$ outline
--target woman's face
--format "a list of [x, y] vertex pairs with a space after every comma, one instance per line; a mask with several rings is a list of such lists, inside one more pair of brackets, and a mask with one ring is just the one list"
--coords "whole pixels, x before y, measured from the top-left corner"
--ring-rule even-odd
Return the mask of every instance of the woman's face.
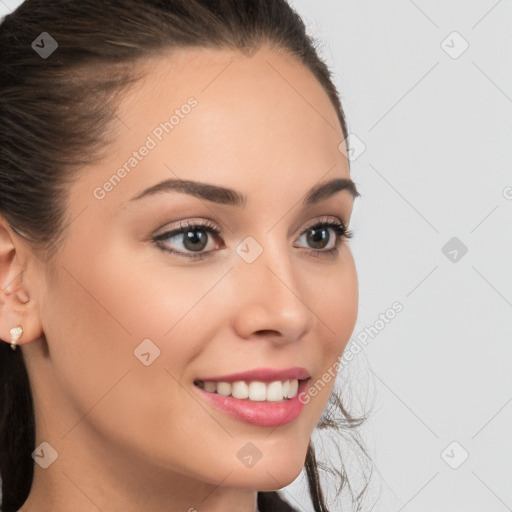
[[[22, 346], [35, 394], [38, 443], [48, 441], [59, 453], [58, 465], [85, 489], [92, 489], [99, 476], [141, 487], [146, 478], [166, 486], [179, 482], [185, 489], [189, 482], [261, 490], [279, 489], [294, 480], [301, 471], [310, 438], [330, 395], [335, 380], [326, 381], [301, 409], [284, 403], [251, 401], [242, 417], [222, 411], [194, 382], [262, 368], [278, 370], [302, 367], [310, 377], [310, 387], [335, 365], [353, 330], [357, 314], [357, 276], [351, 251], [343, 235], [336, 254], [337, 231], [332, 227], [309, 229], [322, 222], [349, 224], [354, 198], [348, 188], [336, 187], [305, 202], [312, 189], [332, 180], [349, 179], [348, 162], [339, 148], [344, 138], [334, 109], [320, 84], [301, 63], [263, 48], [253, 56], [226, 51], [190, 50], [148, 61], [149, 75], [124, 95], [113, 125], [115, 140], [107, 159], [83, 172], [69, 190], [67, 210], [69, 224], [65, 240], [37, 290], [43, 338]], [[148, 194], [143, 191], [167, 180], [194, 182], [213, 188], [161, 188]], [[203, 226], [154, 241], [155, 237], [186, 223]], [[231, 189], [236, 193], [219, 192], [212, 187]], [[235, 195], [245, 197], [243, 204], [232, 200]]]

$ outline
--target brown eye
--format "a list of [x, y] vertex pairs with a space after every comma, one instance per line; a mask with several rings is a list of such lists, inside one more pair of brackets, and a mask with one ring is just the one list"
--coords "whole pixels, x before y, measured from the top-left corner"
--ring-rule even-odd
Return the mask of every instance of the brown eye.
[[338, 251], [338, 247], [343, 240], [353, 237], [353, 233], [348, 230], [342, 222], [329, 220], [317, 224], [306, 229], [303, 233], [300, 238], [304, 238], [305, 236], [307, 246], [311, 248], [314, 254], [318, 254], [322, 253], [327, 254], [334, 254]]
[[313, 229], [314, 228], [309, 229], [306, 238], [308, 243], [312, 248], [317, 249], [325, 249], [326, 244], [332, 237], [328, 230], [333, 228], [319, 227], [321, 228]]
[[208, 241], [208, 236], [205, 231], [197, 230], [188, 230], [183, 232], [180, 234], [184, 235], [183, 244], [187, 250], [194, 251], [199, 251], [203, 250], [206, 246]]
[[[220, 230], [210, 223], [200, 224], [189, 224], [185, 223], [180, 225], [175, 229], [167, 231], [153, 238], [153, 241], [161, 248], [169, 252], [192, 258], [201, 258], [207, 256], [212, 250], [205, 250], [211, 241], [213, 243], [213, 251], [218, 244], [214, 243], [215, 238], [220, 238]], [[169, 248], [178, 245], [178, 249]], [[170, 240], [176, 240], [172, 243], [169, 243]]]

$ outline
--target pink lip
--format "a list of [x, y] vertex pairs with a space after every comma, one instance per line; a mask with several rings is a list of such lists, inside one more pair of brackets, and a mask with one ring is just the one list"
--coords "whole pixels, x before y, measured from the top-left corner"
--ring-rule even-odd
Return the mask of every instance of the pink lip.
[[302, 380], [310, 378], [309, 372], [305, 368], [299, 367], [292, 367], [287, 369], [257, 368], [249, 371], [236, 373], [218, 377], [208, 377], [197, 379], [202, 381], [225, 382], [248, 381], [259, 381], [267, 383], [280, 380], [282, 381], [292, 379]]
[[[193, 386], [208, 402], [217, 407], [225, 413], [241, 421], [263, 427], [277, 427], [289, 423], [299, 417], [306, 405], [299, 400], [301, 394], [307, 392], [311, 380], [300, 380], [298, 390], [296, 396], [291, 399], [275, 402], [260, 401], [260, 402], [251, 401], [248, 399], [237, 399], [230, 396], [229, 397], [206, 391], [197, 386]], [[237, 379], [240, 380], [239, 376], [248, 374], [237, 374]]]

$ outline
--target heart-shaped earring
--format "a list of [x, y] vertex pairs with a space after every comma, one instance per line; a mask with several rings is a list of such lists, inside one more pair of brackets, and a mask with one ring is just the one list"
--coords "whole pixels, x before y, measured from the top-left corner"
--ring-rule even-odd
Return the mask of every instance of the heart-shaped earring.
[[16, 350], [16, 344], [19, 340], [21, 337], [23, 333], [23, 329], [21, 326], [17, 326], [10, 329], [10, 333], [12, 338], [11, 343], [11, 348], [13, 351]]

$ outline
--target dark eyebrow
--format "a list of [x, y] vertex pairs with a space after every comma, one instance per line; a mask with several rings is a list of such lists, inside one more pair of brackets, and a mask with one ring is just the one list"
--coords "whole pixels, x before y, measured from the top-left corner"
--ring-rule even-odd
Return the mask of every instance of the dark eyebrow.
[[[187, 194], [221, 204], [243, 207], [246, 205], [247, 197], [234, 190], [215, 185], [208, 184], [189, 180], [180, 180], [168, 179], [146, 189], [131, 199], [132, 201], [161, 192], [175, 191]], [[327, 182], [318, 184], [309, 190], [303, 202], [304, 205], [312, 205], [329, 198], [336, 193], [342, 190], [346, 190], [355, 198], [360, 195], [355, 184], [351, 179], [342, 178], [338, 178]]]

